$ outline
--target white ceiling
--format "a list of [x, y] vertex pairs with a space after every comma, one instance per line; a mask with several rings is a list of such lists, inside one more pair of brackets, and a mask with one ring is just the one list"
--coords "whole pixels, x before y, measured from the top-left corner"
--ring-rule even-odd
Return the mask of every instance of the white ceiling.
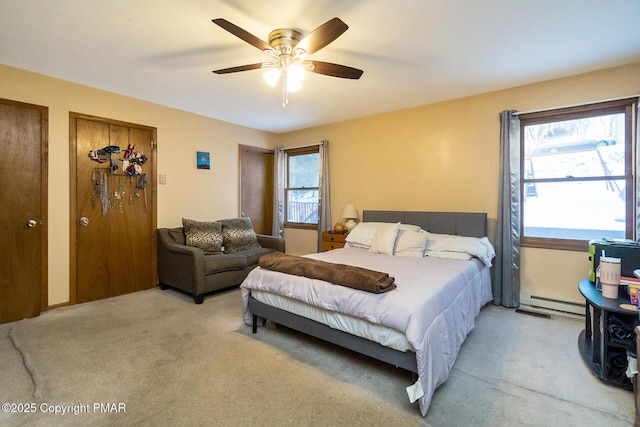
[[[437, 102], [640, 61], [640, 0], [399, 0], [269, 0], [1, 0], [0, 5], [0, 63], [32, 71], [246, 126], [278, 133]], [[299, 92], [291, 95], [288, 107], [281, 108], [281, 89], [267, 86], [259, 70], [223, 75], [212, 74], [211, 70], [271, 60], [269, 56], [210, 22], [215, 18], [224, 18], [266, 41], [269, 31], [278, 28], [295, 28], [306, 34], [335, 16], [343, 20], [350, 28], [332, 43], [309, 58], [337, 63], [365, 70], [360, 80], [349, 80], [308, 73]]]

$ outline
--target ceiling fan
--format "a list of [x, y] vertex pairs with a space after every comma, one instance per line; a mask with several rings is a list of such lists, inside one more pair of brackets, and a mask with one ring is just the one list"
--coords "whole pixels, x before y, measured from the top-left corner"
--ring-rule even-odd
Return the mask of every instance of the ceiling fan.
[[298, 90], [301, 86], [301, 82], [305, 70], [329, 76], [350, 79], [359, 79], [363, 73], [362, 70], [338, 64], [305, 59], [310, 55], [325, 47], [336, 39], [346, 31], [349, 27], [337, 17], [328, 21], [306, 35], [294, 29], [277, 29], [270, 32], [267, 43], [236, 25], [222, 18], [213, 19], [212, 22], [234, 35], [264, 52], [273, 58], [274, 62], [264, 62], [215, 70], [213, 72], [217, 74], [225, 74], [260, 69], [265, 69], [264, 76], [268, 83], [274, 86], [282, 76], [283, 108], [288, 104], [288, 93]]

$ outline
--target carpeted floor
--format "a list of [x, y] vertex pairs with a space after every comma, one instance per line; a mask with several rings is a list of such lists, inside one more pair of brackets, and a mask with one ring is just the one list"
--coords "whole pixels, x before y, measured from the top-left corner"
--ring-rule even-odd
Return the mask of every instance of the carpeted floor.
[[392, 426], [633, 426], [633, 393], [607, 385], [596, 379], [582, 361], [577, 348], [578, 335], [583, 327], [583, 320], [557, 316], [548, 319], [518, 314], [511, 310], [489, 305], [483, 309], [452, 370], [449, 381], [437, 390], [426, 418], [421, 417], [417, 404], [409, 404], [405, 390], [411, 381], [408, 373], [282, 328], [261, 328], [255, 336], [241, 321], [241, 293], [236, 289], [208, 296], [203, 305], [195, 305], [190, 298], [177, 292], [154, 290], [53, 310], [36, 318], [0, 325], [0, 402], [14, 404], [0, 413], [0, 425], [43, 425], [298, 426]]

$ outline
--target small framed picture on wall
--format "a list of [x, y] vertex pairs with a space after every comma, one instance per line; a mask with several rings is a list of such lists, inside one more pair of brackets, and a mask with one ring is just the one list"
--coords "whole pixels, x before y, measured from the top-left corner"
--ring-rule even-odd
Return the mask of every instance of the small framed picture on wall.
[[210, 153], [208, 152], [202, 152], [198, 151], [197, 154], [197, 168], [200, 169], [210, 169]]

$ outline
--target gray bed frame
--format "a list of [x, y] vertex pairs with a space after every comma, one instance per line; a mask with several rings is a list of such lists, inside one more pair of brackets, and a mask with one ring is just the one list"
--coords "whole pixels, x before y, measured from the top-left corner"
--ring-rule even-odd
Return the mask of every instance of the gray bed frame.
[[[411, 372], [415, 378], [418, 372], [415, 352], [409, 351], [404, 352], [389, 348], [375, 342], [337, 330], [323, 324], [266, 304], [250, 298], [248, 304], [249, 310], [253, 316], [253, 333], [257, 332], [258, 319], [269, 320], [275, 323], [365, 355]], [[363, 222], [398, 222], [417, 225], [432, 233], [450, 234], [475, 237], [483, 237], [487, 235], [487, 213], [435, 212], [391, 211], [383, 211], [365, 210], [363, 214]]]

